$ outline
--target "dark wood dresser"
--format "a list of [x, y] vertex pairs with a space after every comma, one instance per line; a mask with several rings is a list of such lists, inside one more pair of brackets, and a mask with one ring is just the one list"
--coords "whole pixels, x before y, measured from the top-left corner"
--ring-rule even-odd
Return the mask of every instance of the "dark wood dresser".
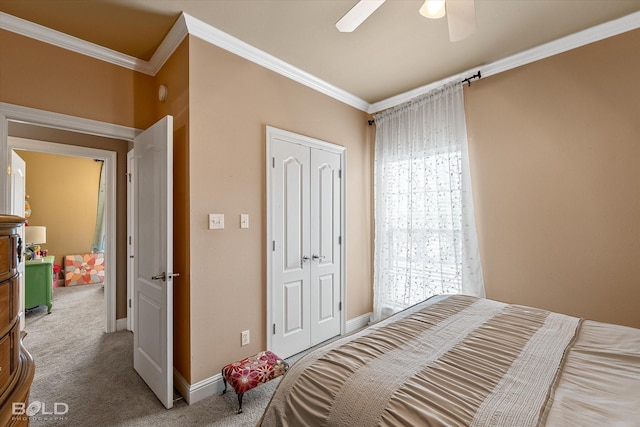
[[20, 330], [20, 316], [24, 315], [19, 310], [19, 276], [18, 265], [21, 259], [23, 250], [23, 243], [17, 231], [25, 219], [14, 216], [0, 215], [0, 426], [25, 426], [29, 424], [29, 418], [25, 415], [13, 415], [14, 402], [17, 409], [22, 407], [22, 414], [27, 407], [30, 387], [35, 373], [35, 365], [31, 356], [23, 346]]

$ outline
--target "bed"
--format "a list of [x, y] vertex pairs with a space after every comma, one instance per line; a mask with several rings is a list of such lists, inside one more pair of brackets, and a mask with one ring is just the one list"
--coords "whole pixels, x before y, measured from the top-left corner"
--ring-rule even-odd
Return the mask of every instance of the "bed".
[[258, 425], [263, 426], [531, 426], [640, 426], [640, 330], [632, 328], [580, 319], [539, 309], [466, 296], [456, 295], [434, 297], [360, 331], [313, 350], [292, 365], [278, 386]]

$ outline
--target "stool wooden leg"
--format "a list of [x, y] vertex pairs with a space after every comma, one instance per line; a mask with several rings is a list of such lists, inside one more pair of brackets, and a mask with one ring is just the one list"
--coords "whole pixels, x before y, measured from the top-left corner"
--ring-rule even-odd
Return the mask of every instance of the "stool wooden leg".
[[222, 393], [223, 394], [225, 394], [227, 390], [227, 383], [226, 379], [223, 374], [223, 376], [222, 377], [224, 385], [224, 389]]
[[242, 404], [243, 392], [242, 394], [238, 394], [239, 408], [237, 414], [239, 414], [243, 412], [242, 409]]

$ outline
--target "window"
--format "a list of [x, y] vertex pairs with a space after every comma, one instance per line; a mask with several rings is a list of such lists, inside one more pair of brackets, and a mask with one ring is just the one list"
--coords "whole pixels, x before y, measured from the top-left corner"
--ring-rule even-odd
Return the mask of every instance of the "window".
[[375, 252], [374, 319], [378, 320], [390, 314], [437, 294], [468, 293], [480, 296], [484, 295], [473, 217], [473, 209], [466, 156], [466, 133], [461, 89], [457, 87], [452, 94], [441, 91], [415, 103], [376, 116], [375, 210]]

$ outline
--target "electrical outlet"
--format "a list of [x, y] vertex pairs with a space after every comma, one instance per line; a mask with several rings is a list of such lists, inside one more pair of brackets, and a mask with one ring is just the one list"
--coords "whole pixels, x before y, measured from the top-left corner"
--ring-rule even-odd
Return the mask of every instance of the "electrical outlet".
[[248, 330], [241, 332], [241, 345], [244, 346], [248, 345], [250, 342], [250, 331]]

